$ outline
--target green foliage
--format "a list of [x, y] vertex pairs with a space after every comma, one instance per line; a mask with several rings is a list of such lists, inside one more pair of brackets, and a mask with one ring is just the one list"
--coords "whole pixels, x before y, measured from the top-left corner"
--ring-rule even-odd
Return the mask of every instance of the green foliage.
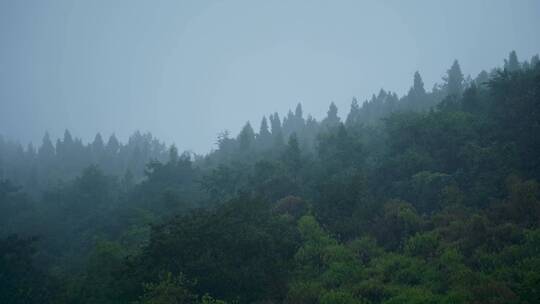
[[[135, 133], [125, 145], [112, 136], [106, 144], [99, 133], [92, 144], [85, 145], [67, 131], [55, 146], [47, 134], [37, 151], [0, 138], [0, 175], [8, 179], [0, 181], [0, 303], [226, 303], [209, 295], [235, 303], [540, 303], [540, 136], [540, 68], [537, 57], [522, 63], [513, 51], [502, 70], [480, 73], [476, 79], [464, 78], [457, 60], [447, 72], [444, 83], [427, 92], [419, 72], [415, 73], [411, 89], [403, 98], [383, 89], [361, 104], [354, 98], [344, 125], [333, 102], [322, 122], [304, 116], [301, 104], [281, 119], [276, 112], [263, 120], [257, 134], [248, 122], [236, 137], [224, 132], [219, 135], [216, 150], [205, 156], [179, 152], [174, 146], [169, 149], [148, 134]], [[22, 236], [7, 236], [15, 232]]]
[[51, 293], [54, 291], [51, 281], [52, 279], [36, 267], [34, 257], [36, 253], [35, 245], [36, 239], [32, 238], [21, 238], [15, 235], [13, 235], [0, 239], [0, 303], [24, 304], [31, 303], [49, 303], [52, 297]]
[[[147, 283], [143, 284], [144, 290], [144, 294], [136, 304], [186, 304], [197, 303], [197, 296], [193, 295], [189, 290], [190, 286], [194, 283], [187, 281], [184, 276], [180, 274], [174, 278], [171, 273], [167, 273], [162, 276], [160, 281], [156, 283]], [[210, 303], [206, 298], [206, 303]]]
[[135, 267], [142, 267], [150, 274], [163, 270], [175, 274], [180, 272], [197, 281], [197, 285], [194, 290], [198, 294], [210, 293], [226, 300], [234, 300], [238, 297], [243, 301], [252, 301], [258, 299], [278, 299], [283, 296], [286, 275], [291, 264], [296, 245], [296, 234], [289, 222], [273, 216], [262, 202], [248, 200], [238, 200], [211, 211], [199, 211], [170, 221], [154, 227], [150, 243], [143, 253], [140, 260]]
[[432, 232], [428, 233], [419, 233], [414, 236], [410, 237], [406, 242], [404, 250], [407, 255], [421, 257], [426, 259], [433, 258], [437, 255], [437, 253], [439, 242], [438, 238], [436, 234]]
[[415, 209], [411, 204], [398, 200], [391, 200], [384, 205], [382, 216], [378, 218], [375, 226], [372, 226], [373, 233], [377, 238], [380, 243], [385, 244], [386, 248], [395, 249], [400, 248], [408, 237], [415, 234], [421, 227], [422, 223], [422, 219], [417, 213]]
[[363, 304], [368, 302], [358, 299], [354, 298], [350, 293], [342, 291], [332, 291], [325, 293], [321, 298], [320, 303], [323, 304]]

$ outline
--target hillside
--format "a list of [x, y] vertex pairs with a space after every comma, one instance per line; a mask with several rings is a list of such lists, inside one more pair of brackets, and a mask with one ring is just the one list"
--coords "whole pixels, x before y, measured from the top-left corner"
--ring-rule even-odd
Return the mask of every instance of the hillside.
[[68, 132], [54, 145], [47, 134], [38, 149], [0, 139], [0, 303], [322, 303], [540, 303], [540, 66], [538, 55], [522, 63], [512, 51], [503, 67], [483, 72], [474, 78], [464, 76], [457, 60], [446, 72], [443, 82], [426, 91], [420, 72], [415, 73], [410, 91], [404, 96], [382, 89], [362, 104], [354, 97], [348, 114], [341, 117], [333, 102], [322, 120], [305, 115], [301, 103], [281, 118], [277, 112], [263, 118], [257, 132], [248, 121], [236, 137], [224, 131], [218, 138], [216, 149], [203, 156], [179, 152], [147, 134], [136, 133], [125, 145], [112, 136], [106, 144], [99, 133], [92, 143], [84, 144]]

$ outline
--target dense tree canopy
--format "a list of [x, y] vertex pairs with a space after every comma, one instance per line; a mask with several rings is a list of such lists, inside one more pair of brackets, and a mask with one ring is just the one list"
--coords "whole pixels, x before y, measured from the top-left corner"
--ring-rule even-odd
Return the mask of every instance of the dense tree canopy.
[[331, 102], [326, 117], [319, 121], [310, 116], [305, 117], [301, 103], [281, 119], [277, 112], [263, 118], [257, 133], [248, 121], [236, 137], [224, 132], [218, 138], [215, 150], [203, 156], [168, 148], [150, 135], [137, 132], [123, 145], [112, 135], [106, 142], [99, 133], [91, 143], [85, 144], [68, 131], [54, 144], [47, 132], [38, 149], [0, 138], [0, 303], [16, 303], [360, 303], [540, 303], [540, 66], [538, 55], [522, 63], [512, 51], [501, 70], [483, 71], [475, 78], [465, 77], [455, 60], [442, 81], [430, 91], [425, 89], [420, 72], [414, 73], [411, 88], [403, 98], [383, 89], [361, 104], [354, 97], [349, 113], [340, 118], [337, 106]]

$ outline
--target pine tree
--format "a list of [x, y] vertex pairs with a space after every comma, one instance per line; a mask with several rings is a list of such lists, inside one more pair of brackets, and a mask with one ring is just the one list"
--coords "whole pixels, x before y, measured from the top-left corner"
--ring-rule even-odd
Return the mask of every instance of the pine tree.
[[426, 92], [424, 87], [424, 83], [419, 72], [417, 70], [414, 75], [413, 85], [408, 92], [407, 99], [412, 109], [417, 110], [422, 110], [428, 107], [427, 103]]
[[283, 138], [283, 133], [280, 119], [278, 113], [275, 113], [268, 118], [270, 118], [271, 130], [273, 141], [274, 146], [278, 148], [282, 147], [284, 145]]
[[481, 87], [486, 86], [487, 83], [489, 79], [489, 77], [488, 73], [484, 70], [482, 70], [478, 75], [474, 81], [474, 82], [477, 87]]
[[347, 116], [346, 121], [346, 123], [345, 123], [347, 127], [352, 127], [360, 123], [361, 117], [360, 119], [361, 112], [360, 107], [358, 103], [357, 97], [353, 97], [351, 104], [350, 111]]
[[97, 133], [91, 146], [92, 153], [95, 159], [98, 160], [101, 156], [103, 153], [105, 148], [104, 143], [102, 137], [100, 133]]
[[217, 143], [216, 143], [218, 147], [220, 157], [224, 157], [223, 158], [228, 160], [231, 155], [235, 151], [236, 143], [235, 139], [231, 138], [228, 130], [224, 130], [226, 131], [223, 131], [218, 134]]
[[340, 121], [340, 119], [337, 114], [338, 112], [338, 108], [332, 101], [327, 112], [327, 117], [323, 120], [322, 124], [326, 127], [329, 128], [334, 127], [338, 125]]
[[169, 163], [174, 165], [175, 164], [178, 162], [179, 158], [178, 150], [175, 145], [171, 145], [170, 149], [169, 150], [169, 159], [168, 161]]
[[424, 87], [424, 83], [419, 72], [417, 70], [414, 75], [413, 88], [414, 92], [415, 92], [418, 94], [425, 94], [426, 92]]
[[112, 134], [109, 138], [106, 148], [107, 154], [110, 156], [116, 156], [118, 153], [120, 149], [120, 144], [118, 140], [115, 135], [116, 134]]
[[461, 96], [463, 91], [464, 79], [459, 63], [455, 59], [451, 67], [447, 72], [447, 76], [442, 79], [446, 82], [444, 86], [447, 95]]
[[520, 64], [516, 53], [513, 49], [513, 51], [511, 51], [509, 55], [508, 60], [505, 59], [505, 63], [504, 66], [505, 70], [509, 71], [510, 72], [514, 72], [520, 70]]
[[473, 113], [475, 112], [479, 112], [480, 108], [479, 109], [480, 106], [478, 98], [478, 93], [476, 85], [473, 83], [470, 87], [465, 90], [461, 103], [462, 103], [462, 109], [467, 112]]
[[36, 155], [36, 151], [34, 145], [31, 143], [30, 142], [27, 146], [26, 151], [26, 155], [27, 159], [34, 161], [33, 160], [35, 159]]
[[257, 137], [258, 148], [259, 147], [263, 149], [264, 149], [268, 148], [271, 143], [271, 133], [270, 133], [267, 120], [265, 116], [263, 116], [260, 126], [259, 133]]
[[67, 145], [69, 146], [70, 145], [73, 143], [73, 138], [70, 132], [66, 129], [64, 133], [64, 137], [63, 142]]
[[241, 151], [246, 151], [250, 149], [255, 139], [255, 134], [249, 122], [247, 122], [238, 136], [239, 145]]
[[41, 161], [51, 161], [53, 157], [54, 159], [55, 153], [55, 149], [53, 145], [48, 132], [46, 132], [42, 140], [42, 144], [39, 149], [38, 154]]
[[283, 154], [283, 161], [289, 170], [295, 177], [300, 169], [301, 165], [301, 155], [298, 140], [296, 133], [292, 133], [289, 138], [288, 143], [285, 150]]
[[56, 144], [56, 153], [60, 160], [60, 161], [65, 162], [69, 157], [73, 148], [73, 138], [70, 133], [69, 130], [65, 129], [63, 140], [57, 139]]
[[303, 112], [301, 103], [298, 103], [295, 110], [295, 115], [296, 119], [303, 119]]
[[530, 61], [531, 67], [531, 68], [535, 68], [539, 63], [540, 65], [540, 58], [538, 54], [537, 54], [533, 56]]
[[297, 133], [298, 137], [302, 135], [305, 127], [305, 121], [303, 117], [303, 112], [302, 107], [300, 103], [298, 103], [295, 110], [293, 118], [292, 128], [292, 132], [293, 132]]
[[283, 120], [282, 128], [284, 136], [286, 137], [294, 132], [295, 132], [295, 116], [291, 110], [289, 110], [287, 114]]

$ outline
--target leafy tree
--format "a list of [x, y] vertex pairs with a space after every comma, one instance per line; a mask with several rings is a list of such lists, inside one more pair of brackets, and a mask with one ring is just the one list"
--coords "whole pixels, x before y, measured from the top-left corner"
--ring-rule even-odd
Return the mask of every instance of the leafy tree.
[[23, 304], [30, 303], [49, 303], [52, 298], [52, 286], [49, 286], [52, 279], [36, 267], [34, 257], [36, 253], [35, 245], [37, 238], [21, 238], [16, 235], [12, 235], [5, 238], [0, 239], [0, 302], [5, 303]]
[[140, 263], [151, 273], [158, 271], [167, 271], [176, 274], [181, 272], [198, 282], [194, 290], [197, 294], [211, 293], [221, 298], [232, 300], [239, 298], [241, 302], [260, 300], [280, 299], [283, 295], [288, 270], [296, 246], [295, 235], [290, 226], [282, 220], [272, 216], [269, 209], [259, 202], [239, 200], [212, 211], [202, 211], [178, 218], [154, 228], [149, 246], [145, 250]]
[[193, 283], [190, 282], [181, 274], [175, 277], [173, 277], [171, 273], [166, 273], [158, 283], [148, 283], [144, 284], [144, 294], [139, 301], [135, 302], [138, 304], [186, 304], [197, 303], [197, 296], [191, 293], [189, 289]]

